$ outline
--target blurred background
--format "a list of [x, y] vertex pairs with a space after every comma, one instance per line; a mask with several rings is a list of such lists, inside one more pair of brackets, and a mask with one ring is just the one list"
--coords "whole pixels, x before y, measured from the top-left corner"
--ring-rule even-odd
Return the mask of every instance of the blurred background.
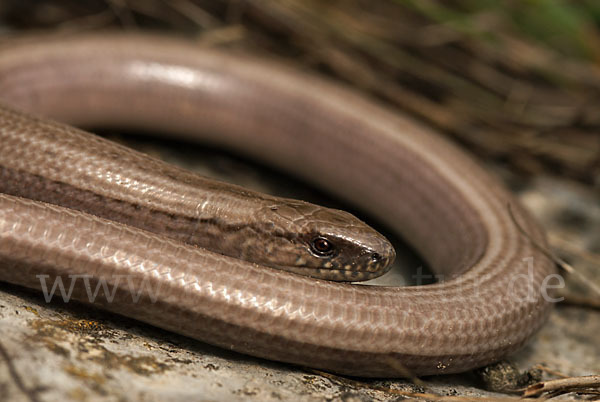
[[439, 129], [482, 156], [492, 158], [523, 174], [552, 174], [571, 179], [597, 190], [600, 186], [600, 4], [594, 0], [528, 0], [524, 1], [482, 0], [339, 0], [333, 1], [289, 0], [4, 0], [0, 4], [0, 28], [5, 37], [27, 30], [66, 34], [107, 28], [166, 31], [189, 37], [205, 44], [279, 56], [318, 73], [346, 83]]
[[[391, 108], [427, 124], [476, 155], [488, 169], [499, 175], [546, 227], [553, 252], [576, 267], [578, 274], [569, 278], [562, 303], [533, 343], [511, 361], [534, 378], [532, 366], [544, 376], [600, 374], [600, 351], [597, 347], [600, 330], [600, 296], [591, 289], [600, 282], [600, 2], [593, 0], [174, 0], [0, 0], [0, 45], [26, 34], [65, 36], [100, 30], [152, 31], [181, 36], [205, 46], [275, 58], [346, 85]], [[47, 395], [72, 399], [138, 400], [141, 394], [148, 400], [179, 400], [199, 395], [183, 391], [191, 384], [217, 400], [228, 394], [236, 399], [275, 400], [291, 398], [313, 400], [389, 400], [398, 395], [373, 390], [372, 385], [411, 391], [424, 390], [411, 382], [364, 383], [360, 386], [245, 357], [233, 356], [178, 336], [86, 308], [72, 311], [55, 306], [40, 306], [36, 295], [1, 285], [0, 303], [26, 311], [12, 323], [14, 331], [0, 323], [0, 334], [21, 356], [21, 372], [32, 372], [31, 386], [47, 386]], [[314, 190], [303, 191], [301, 183], [290, 194], [288, 178], [262, 182], [261, 167], [228, 155], [220, 155], [175, 144], [168, 147], [117, 136], [119, 140], [150, 153], [211, 175], [287, 196], [314, 199]], [[473, 374], [429, 380], [427, 389], [446, 395], [488, 395]], [[4, 382], [11, 395], [21, 395], [0, 363], [0, 388]], [[38, 370], [35, 362], [41, 360], [58, 369], [51, 373]], [[66, 381], [52, 387], [45, 380], [60, 372]], [[120, 339], [111, 348], [101, 340], [108, 336]], [[28, 316], [32, 307], [38, 314], [33, 328]], [[196, 167], [199, 152], [209, 165]], [[59, 346], [65, 349], [66, 357], [54, 357]], [[39, 355], [40, 344], [51, 352]]]

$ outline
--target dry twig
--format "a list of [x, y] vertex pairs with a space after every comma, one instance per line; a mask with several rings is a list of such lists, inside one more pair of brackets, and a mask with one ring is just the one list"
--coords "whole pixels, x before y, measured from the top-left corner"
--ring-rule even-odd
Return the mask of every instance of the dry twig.
[[571, 377], [545, 381], [534, 384], [526, 388], [523, 394], [524, 397], [530, 397], [539, 396], [545, 393], [556, 394], [560, 393], [596, 391], [600, 390], [600, 375], [590, 375], [592, 376]]

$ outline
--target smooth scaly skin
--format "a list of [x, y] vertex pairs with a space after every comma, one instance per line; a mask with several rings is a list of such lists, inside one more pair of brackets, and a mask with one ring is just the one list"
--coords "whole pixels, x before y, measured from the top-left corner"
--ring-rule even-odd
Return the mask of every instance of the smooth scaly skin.
[[[509, 214], [509, 203], [517, 221], [536, 243], [545, 244], [543, 231], [503, 187], [464, 153], [416, 123], [392, 113], [344, 89], [269, 62], [228, 55], [157, 37], [94, 36], [0, 49], [0, 98], [9, 105], [79, 125], [158, 130], [226, 146], [289, 170], [350, 201], [388, 223], [422, 254], [433, 269], [450, 280], [433, 285], [397, 288], [350, 285], [310, 279], [216, 254], [143, 231], [71, 210], [4, 195], [0, 196], [0, 279], [40, 289], [39, 273], [50, 275], [46, 283], [52, 284], [54, 275], [92, 275], [91, 283], [103, 277], [111, 286], [119, 275], [127, 275], [129, 283], [119, 282], [113, 302], [98, 300], [105, 308], [207, 342], [244, 353], [353, 375], [387, 377], [458, 372], [492, 362], [520, 347], [543, 323], [551, 309], [540, 291], [544, 278], [556, 272], [552, 263], [521, 234]], [[153, 301], [146, 293], [134, 304], [129, 287], [139, 289], [142, 283], [152, 288]], [[35, 122], [19, 127], [25, 143]], [[75, 286], [75, 297], [87, 300], [84, 286]], [[14, 114], [0, 111], [0, 129]], [[179, 191], [184, 197], [194, 191], [184, 185]], [[75, 153], [66, 164], [82, 162]], [[115, 187], [114, 181], [105, 181], [107, 192]], [[134, 187], [131, 195], [145, 195]]]
[[[381, 275], [387, 271], [396, 254], [387, 239], [370, 227], [347, 212], [331, 209], [300, 201], [275, 197], [201, 177], [132, 150], [65, 125], [41, 120], [4, 108], [0, 105], [2, 151], [0, 155], [0, 192], [67, 207], [167, 236], [173, 239], [241, 259], [324, 279], [347, 281], [367, 280]], [[336, 248], [326, 255], [316, 254], [311, 245], [316, 238], [329, 240]]]

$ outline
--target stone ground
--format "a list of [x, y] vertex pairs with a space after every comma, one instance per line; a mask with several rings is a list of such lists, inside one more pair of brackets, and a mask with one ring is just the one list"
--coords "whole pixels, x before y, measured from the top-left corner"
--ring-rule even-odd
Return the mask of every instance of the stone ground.
[[[46, 303], [40, 294], [0, 282], [0, 400], [13, 401], [229, 401], [234, 400], [267, 401], [295, 400], [304, 401], [385, 401], [403, 399], [397, 391], [428, 392], [443, 396], [507, 396], [485, 391], [477, 373], [423, 378], [420, 386], [404, 380], [380, 381], [339, 378], [288, 365], [248, 357], [220, 349], [129, 319], [78, 304]], [[517, 192], [521, 200], [537, 215], [549, 232], [555, 251], [570, 262], [591, 282], [600, 283], [600, 272], [597, 255], [600, 251], [600, 197], [572, 184], [548, 177], [524, 180], [513, 176], [500, 167], [491, 167]], [[600, 310], [563, 304], [554, 309], [549, 321], [525, 348], [509, 358], [520, 370], [527, 370], [539, 364], [567, 375], [600, 374]], [[209, 152], [184, 145], [135, 140], [132, 144], [144, 151], [195, 169], [204, 174], [235, 182], [267, 192], [313, 200], [324, 200], [315, 191], [263, 168], [225, 154]], [[396, 283], [422, 264], [406, 249], [390, 277]], [[585, 296], [588, 290], [583, 281], [569, 278], [567, 291], [570, 295]]]

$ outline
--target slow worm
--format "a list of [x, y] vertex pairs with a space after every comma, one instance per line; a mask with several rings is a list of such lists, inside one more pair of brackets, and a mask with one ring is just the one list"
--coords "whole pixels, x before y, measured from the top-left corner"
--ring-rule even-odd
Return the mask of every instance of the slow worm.
[[[0, 280], [43, 290], [42, 280], [87, 278], [93, 285], [103, 281], [116, 289], [113, 299], [98, 297], [94, 302], [109, 310], [219, 346], [255, 356], [359, 376], [391, 377], [459, 372], [492, 362], [521, 347], [546, 320], [551, 306], [544, 289], [556, 268], [532, 243], [546, 244], [542, 229], [498, 181], [483, 170], [470, 156], [423, 126], [339, 86], [276, 63], [206, 49], [181, 41], [150, 36], [98, 35], [18, 43], [3, 47], [0, 53], [0, 101], [8, 106], [0, 108], [0, 164], [6, 175], [19, 174], [17, 182], [37, 193], [60, 183], [61, 169], [95, 174], [100, 181], [81, 179], [66, 186], [64, 191], [90, 194], [101, 210], [104, 202], [118, 205], [144, 200], [148, 216], [156, 209], [177, 217], [182, 208], [202, 210], [203, 200], [193, 186], [200, 178], [157, 162], [121, 173], [120, 160], [103, 141], [88, 147], [64, 148], [64, 136], [77, 131], [63, 125], [33, 118], [12, 108], [83, 127], [112, 127], [163, 132], [232, 149], [291, 172], [358, 206], [402, 235], [444, 280], [432, 285], [407, 287], [361, 286], [307, 278], [208, 251], [137, 228], [69, 209], [9, 195], [0, 195]], [[81, 279], [73, 289], [75, 299], [89, 300]], [[224, 221], [233, 220], [243, 205], [231, 205], [232, 212], [223, 211]], [[166, 194], [167, 205], [153, 205], [157, 193]], [[151, 286], [135, 301], [130, 290]], [[218, 197], [223, 190], [217, 186], [209, 197]], [[530, 240], [521, 235], [516, 222], [529, 234]], [[39, 148], [39, 134], [46, 139], [45, 148]], [[376, 254], [374, 260], [393, 258]], [[59, 164], [48, 162], [59, 156]]]

